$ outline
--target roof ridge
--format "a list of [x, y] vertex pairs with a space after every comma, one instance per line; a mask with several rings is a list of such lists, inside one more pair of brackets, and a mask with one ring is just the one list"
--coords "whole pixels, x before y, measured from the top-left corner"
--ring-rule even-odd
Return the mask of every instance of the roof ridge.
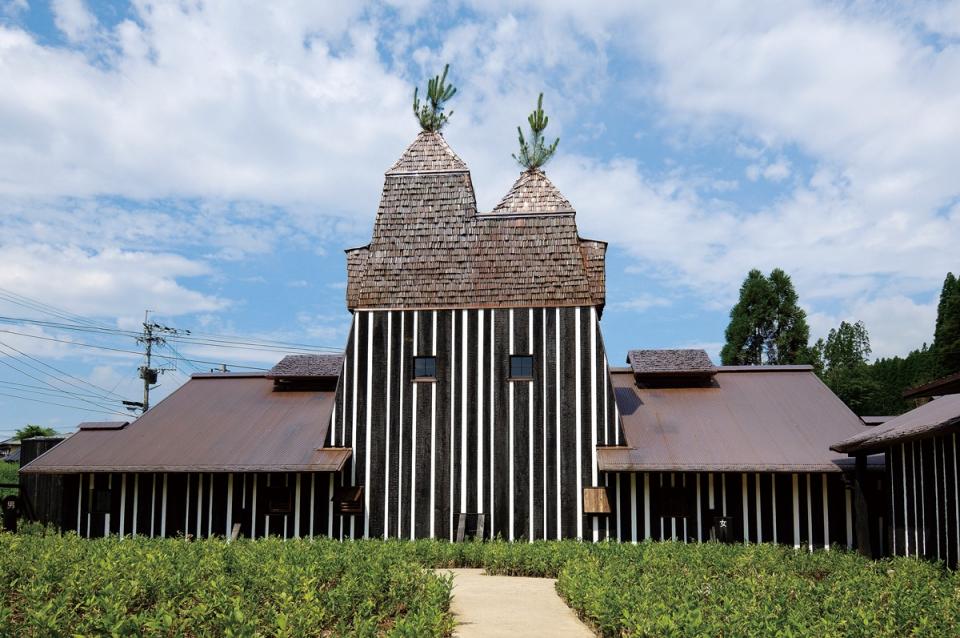
[[576, 213], [572, 205], [547, 176], [545, 172], [537, 167], [522, 172], [507, 193], [493, 209], [492, 214], [543, 213]]
[[386, 175], [396, 175], [426, 173], [451, 173], [470, 172], [467, 166], [462, 160], [450, 147], [440, 132], [421, 131], [394, 164], [386, 171]]

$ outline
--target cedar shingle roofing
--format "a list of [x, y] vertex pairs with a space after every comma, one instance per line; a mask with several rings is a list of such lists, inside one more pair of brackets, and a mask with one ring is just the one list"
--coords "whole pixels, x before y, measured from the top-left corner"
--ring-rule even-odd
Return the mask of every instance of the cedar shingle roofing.
[[466, 164], [452, 151], [440, 133], [422, 131], [397, 161], [385, 174], [394, 175], [429, 172], [468, 171]]
[[287, 355], [265, 375], [269, 378], [296, 378], [319, 377], [339, 377], [344, 358], [342, 354], [333, 355]]
[[[439, 308], [604, 305], [604, 269], [606, 243], [579, 239], [573, 210], [540, 215], [478, 214], [470, 173], [439, 134], [422, 133], [387, 173], [370, 245], [347, 251], [347, 308]], [[546, 176], [533, 178], [535, 187], [546, 193]], [[551, 202], [566, 201], [550, 183]], [[514, 206], [519, 206], [521, 198], [507, 196]], [[525, 212], [535, 212], [538, 205], [529, 204]]]
[[574, 213], [574, 208], [540, 169], [531, 169], [523, 172], [499, 204], [494, 207], [493, 213], [498, 214], [562, 213]]
[[677, 375], [709, 375], [716, 372], [716, 368], [705, 351], [701, 349], [645, 349], [628, 351], [627, 360], [635, 375], [647, 375], [651, 374], [664, 376]]

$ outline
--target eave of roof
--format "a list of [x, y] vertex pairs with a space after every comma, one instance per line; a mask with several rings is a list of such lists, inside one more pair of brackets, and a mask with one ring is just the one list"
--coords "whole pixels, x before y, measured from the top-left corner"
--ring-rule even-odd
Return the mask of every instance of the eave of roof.
[[960, 393], [960, 371], [918, 386], [905, 390], [902, 396], [907, 399], [929, 397]]
[[960, 431], [960, 394], [944, 396], [929, 402], [899, 416], [881, 425], [871, 427], [868, 431], [847, 438], [830, 446], [832, 450], [850, 454], [876, 452], [892, 444], [923, 438], [954, 429]]
[[26, 473], [118, 472], [153, 471], [191, 472], [268, 471], [337, 471], [349, 457], [349, 450], [322, 448], [327, 435], [334, 399], [333, 391], [274, 391], [274, 380], [263, 377], [217, 375], [194, 377], [134, 422], [121, 429], [80, 430], [21, 469]]

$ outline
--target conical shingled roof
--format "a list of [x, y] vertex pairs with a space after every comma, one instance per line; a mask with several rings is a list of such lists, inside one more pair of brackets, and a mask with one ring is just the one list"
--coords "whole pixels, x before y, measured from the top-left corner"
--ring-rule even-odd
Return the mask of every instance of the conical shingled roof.
[[447, 144], [442, 135], [438, 132], [421, 131], [414, 141], [386, 173], [390, 175], [442, 172], [464, 172], [468, 170], [466, 165]]
[[574, 208], [547, 177], [544, 172], [538, 169], [531, 169], [523, 172], [502, 200], [493, 210], [493, 214], [571, 213], [575, 212]]

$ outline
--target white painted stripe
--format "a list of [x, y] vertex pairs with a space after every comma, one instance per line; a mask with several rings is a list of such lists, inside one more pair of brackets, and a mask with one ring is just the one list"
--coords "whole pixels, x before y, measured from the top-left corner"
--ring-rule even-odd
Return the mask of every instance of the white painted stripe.
[[84, 479], [83, 474], [78, 474], [78, 488], [77, 511], [77, 530], [78, 537], [81, 533], [81, 521], [83, 505], [83, 485]]
[[[508, 381], [508, 410], [509, 414], [508, 427], [508, 491], [509, 495], [508, 514], [508, 540], [514, 541], [514, 504], [515, 499], [514, 476], [514, 401], [515, 383]], [[509, 341], [509, 355], [514, 355], [514, 310], [510, 308], [508, 325]]]
[[814, 544], [813, 538], [812, 503], [811, 475], [807, 472], [806, 477], [806, 501], [807, 523], [808, 541], [809, 551], [813, 552]]
[[[671, 540], [676, 540], [676, 518], [671, 516]], [[671, 487], [675, 487], [675, 475], [671, 471], [670, 478], [670, 483]]]
[[156, 526], [155, 524], [156, 512], [156, 482], [157, 474], [153, 472], [152, 477], [151, 506], [150, 525], [150, 536], [152, 539], [155, 535]]
[[88, 479], [88, 505], [87, 510], [86, 533], [86, 537], [90, 539], [91, 533], [91, 525], [92, 509], [95, 485], [94, 474], [90, 472]]
[[462, 310], [462, 320], [463, 328], [461, 338], [461, 359], [462, 367], [460, 396], [461, 400], [461, 423], [460, 427], [461, 441], [461, 451], [460, 467], [461, 471], [460, 506], [460, 512], [467, 512], [468, 466], [467, 434], [468, 394], [468, 364], [469, 360], [468, 347], [468, 310]]
[[[688, 530], [687, 517], [683, 517], [683, 539], [684, 543], [688, 543]], [[681, 474], [682, 482], [683, 487], [686, 487], [686, 473]], [[683, 491], [686, 492], [686, 490]]]
[[[126, 500], [126, 494], [127, 474], [123, 473], [121, 476], [121, 487], [120, 510], [119, 514], [120, 518], [119, 523], [119, 535], [121, 538], [125, 536], [125, 522]], [[79, 509], [79, 501], [78, 503], [78, 511]]]
[[[630, 493], [631, 515], [631, 543], [637, 544], [637, 496], [636, 473], [632, 472], [630, 475]], [[645, 492], [647, 483], [645, 479]]]
[[727, 517], [727, 501], [726, 478], [726, 474], [721, 474], [721, 489], [722, 511], [722, 516]]
[[495, 535], [494, 506], [496, 473], [495, 464], [495, 423], [494, 419], [495, 411], [495, 390], [497, 386], [495, 379], [495, 346], [496, 328], [495, 315], [496, 311], [491, 309], [490, 314], [490, 344], [489, 361], [490, 393], [489, 428], [490, 434], [489, 457], [490, 472], [489, 491], [490, 495], [489, 526], [491, 538]]
[[[391, 401], [393, 392], [392, 385], [392, 352], [393, 348], [392, 329], [392, 322], [393, 312], [388, 310], [387, 315], [388, 329], [387, 333], [386, 362], [385, 421], [385, 442], [384, 465], [385, 469], [384, 490], [384, 539], [389, 538], [389, 528], [390, 518], [389, 513], [390, 493], [390, 461]], [[313, 501], [311, 495], [311, 539], [313, 532]]]
[[[302, 480], [301, 473], [297, 472], [295, 479], [295, 494], [294, 517], [294, 538], [300, 538], [301, 514], [301, 488]], [[369, 487], [364, 490], [369, 492]], [[368, 482], [366, 486], [370, 486]]]
[[748, 481], [746, 472], [741, 474], [742, 500], [742, 515], [743, 521], [744, 543], [746, 544], [750, 542], [749, 522], [748, 497]]
[[792, 477], [793, 515], [793, 531], [794, 549], [800, 549], [800, 525], [799, 518], [800, 514], [799, 509], [799, 479], [798, 474], [794, 473]]
[[[372, 488], [371, 480], [372, 434], [373, 427], [372, 416], [373, 394], [373, 352], [374, 312], [368, 312], [367, 356], [366, 379], [366, 411], [364, 427], [365, 431], [364, 476], [364, 525], [363, 538], [369, 538], [370, 526], [370, 503]], [[297, 491], [299, 494], [299, 485], [300, 477], [298, 473], [297, 478]], [[299, 520], [299, 504], [295, 518]], [[299, 536], [299, 525], [298, 523], [295, 536]]]
[[196, 519], [195, 537], [198, 539], [202, 537], [201, 531], [202, 507], [203, 491], [202, 493], [203, 485], [203, 475], [201, 472], [198, 476], [197, 495], [196, 515], [197, 521]]
[[[265, 516], [264, 537], [268, 537], [270, 534], [271, 525], [270, 521], [271, 517], [269, 514], [269, 500], [268, 501], [268, 512]], [[271, 484], [271, 475], [268, 473], [266, 476], [266, 487], [270, 488]], [[268, 489], [267, 495], [269, 499], [270, 490]]]
[[456, 452], [455, 429], [456, 399], [456, 346], [457, 342], [456, 323], [456, 310], [450, 313], [451, 319], [450, 368], [451, 372], [450, 401], [449, 413], [450, 417], [449, 454], [450, 458], [449, 471], [449, 508], [450, 512], [449, 533], [450, 542], [454, 540], [454, 523], [456, 508], [454, 500], [454, 487], [456, 483]]
[[[416, 483], [417, 455], [417, 425], [418, 383], [413, 383], [411, 401], [411, 419], [410, 482], [410, 540], [416, 539], [416, 495], [415, 491]], [[419, 311], [413, 311], [413, 329], [412, 333], [413, 357], [419, 356]], [[416, 371], [412, 370], [411, 375]]]
[[777, 517], [776, 481], [776, 474], [771, 473], [770, 476], [772, 489], [771, 494], [772, 521], [773, 537], [773, 543], [778, 544]]
[[546, 308], [542, 308], [542, 323], [541, 327], [542, 337], [542, 342], [541, 361], [537, 363], [540, 367], [542, 379], [542, 404], [543, 408], [542, 423], [542, 456], [543, 462], [542, 466], [543, 482], [542, 484], [543, 536], [544, 541], [548, 538], [547, 489], [547, 440], [546, 436], [547, 426], [547, 372], [546, 355], [547, 339]]
[[476, 462], [477, 482], [477, 512], [485, 512], [484, 503], [484, 438], [483, 434], [485, 397], [484, 396], [484, 355], [485, 311], [481, 309], [478, 313], [477, 352], [478, 361], [477, 366], [477, 456]]
[[[596, 307], [590, 306], [590, 377], [591, 399], [590, 405], [591, 411], [591, 470], [592, 486], [598, 486], [599, 482], [598, 477], [597, 446], [598, 439], [597, 434], [598, 421], [597, 416], [597, 349], [596, 338], [598, 329], [596, 315]], [[593, 541], [598, 542], [598, 517], [593, 516]]]
[[[928, 555], [926, 539], [926, 533], [925, 506], [926, 494], [924, 486], [923, 453], [921, 440], [919, 454], [917, 453], [915, 443], [917, 442], [912, 442], [912, 453], [914, 457], [914, 468], [916, 468], [916, 459], [919, 458], [920, 478], [920, 499], [920, 522], [917, 528], [917, 533], [923, 532], [922, 537], [922, 545], [923, 557]], [[915, 493], [915, 511], [916, 509], [916, 491]], [[916, 490], [916, 480], [913, 488]], [[918, 541], [918, 548], [921, 546]]]
[[902, 482], [903, 490], [904, 534], [905, 554], [903, 555], [910, 556], [909, 530], [909, 513], [907, 505], [907, 490], [908, 486], [906, 480], [906, 454], [905, 443], [901, 442], [901, 449]]
[[404, 434], [404, 389], [407, 384], [404, 377], [405, 351], [405, 313], [401, 312], [400, 363], [398, 384], [399, 388], [399, 407], [398, 411], [399, 429], [399, 434], [397, 443], [398, 449], [397, 505], [397, 539], [403, 536], [402, 528], [403, 519], [402, 515], [403, 487], [403, 456]]
[[616, 472], [615, 489], [615, 497], [616, 499], [615, 508], [617, 540], [622, 541], [621, 503], [621, 472]]
[[[534, 404], [534, 384], [532, 380], [524, 384], [527, 390], [528, 406], [528, 464], [527, 468], [528, 480], [528, 508], [527, 512], [528, 526], [527, 538], [529, 543], [534, 541], [534, 461], [533, 424], [534, 414], [533, 410]], [[533, 310], [531, 307], [528, 311], [528, 354], [533, 355]]]
[[333, 510], [334, 487], [335, 477], [331, 472], [328, 476], [328, 532], [327, 537], [331, 539], [333, 538], [333, 522], [334, 521]]
[[256, 539], [257, 515], [257, 494], [258, 474], [253, 474], [253, 483], [251, 497], [251, 508], [252, 512], [251, 521], [251, 538]]
[[212, 472], [209, 476], [209, 491], [208, 512], [208, 516], [207, 520], [208, 524], [207, 533], [208, 538], [212, 536], [212, 519], [213, 507], [214, 485], [213, 475]]
[[[110, 536], [110, 528], [111, 516], [109, 511], [104, 513], [104, 536]], [[108, 474], [108, 490], [110, 490], [111, 496], [112, 499], [112, 474]]]
[[581, 310], [578, 306], [575, 310], [575, 425], [576, 482], [577, 539], [583, 539], [583, 493], [582, 446], [582, 404], [581, 335]]
[[[644, 509], [643, 513], [644, 519], [644, 539], [648, 540], [652, 537], [651, 530], [651, 518], [650, 495], [650, 480], [649, 473], [645, 472], [644, 475]], [[635, 499], [632, 500], [635, 504]]]
[[935, 497], [934, 503], [935, 505], [935, 530], [936, 552], [936, 557], [938, 561], [941, 559], [940, 552], [940, 521], [939, 512], [940, 508], [939, 493], [939, 485], [937, 479], [938, 475], [937, 470], [937, 452], [936, 445], [937, 439], [936, 437], [931, 440], [932, 445], [933, 459], [933, 478]]
[[232, 526], [234, 479], [233, 473], [229, 473], [227, 477], [227, 504], [225, 530], [225, 534], [228, 542], [230, 542], [232, 535]]
[[759, 473], [755, 473], [755, 499], [756, 515], [757, 537], [757, 543], [763, 543], [762, 526], [762, 513], [761, 490], [761, 479]]
[[162, 538], [165, 537], [166, 526], [167, 504], [168, 482], [168, 473], [163, 474], [162, 492], [161, 515], [161, 527], [160, 534]]
[[[430, 453], [430, 482], [429, 511], [429, 537], [434, 539], [436, 527], [435, 515], [436, 501], [436, 427], [437, 405], [437, 382], [430, 383], [431, 391], [431, 425], [430, 434], [431, 438]], [[432, 334], [432, 352], [433, 356], [437, 356], [437, 311], [433, 311]]]
[[824, 548], [829, 550], [830, 546], [829, 527], [828, 489], [826, 472], [821, 474], [822, 490], [823, 528], [824, 536]]
[[697, 518], [697, 538], [698, 542], [702, 542], [702, 508], [701, 485], [701, 476], [699, 472], [696, 475], [696, 496]]
[[[283, 535], [283, 539], [286, 540], [288, 533], [288, 516], [285, 512], [282, 517]], [[284, 473], [284, 487], [289, 488], [289, 477], [289, 473]], [[212, 501], [212, 475], [211, 477], [211, 503]], [[289, 494], [289, 490], [288, 488], [286, 493]]]
[[713, 510], [715, 509], [715, 496], [714, 479], [714, 475], [711, 471], [708, 475], [708, 484], [707, 488], [708, 492], [708, 509]]
[[852, 549], [853, 545], [853, 528], [852, 505], [852, 499], [851, 490], [848, 486], [845, 490], [845, 504], [846, 526], [846, 543], [847, 549]]
[[944, 538], [945, 560], [950, 564], [950, 545], [948, 536], [949, 532], [948, 515], [949, 499], [947, 479], [946, 460], [946, 445], [947, 439], [944, 435], [943, 437], [938, 437], [941, 443], [941, 462], [943, 481], [944, 507]]
[[310, 489], [309, 524], [309, 538], [313, 540], [315, 528], [315, 490], [316, 476], [315, 472], [310, 474], [311, 480]]
[[891, 507], [890, 506], [891, 518], [891, 532], [892, 554], [896, 556], [896, 509], [897, 511], [893, 475], [893, 462], [895, 458], [895, 447], [891, 446], [886, 452], [888, 480], [887, 489], [890, 495]]
[[556, 480], [556, 536], [559, 540], [562, 536], [562, 531], [561, 521], [562, 517], [561, 498], [561, 425], [560, 394], [560, 311], [558, 307], [555, 311], [555, 360], [556, 424], [555, 450]]
[[[356, 487], [357, 451], [358, 405], [358, 387], [359, 379], [358, 375], [359, 365], [359, 346], [360, 312], [355, 312], [354, 317], [353, 358], [352, 408], [351, 433], [350, 445], [351, 449], [351, 485]], [[350, 538], [356, 538], [355, 529], [356, 515], [350, 515]], [[269, 534], [269, 527], [265, 533]]]

